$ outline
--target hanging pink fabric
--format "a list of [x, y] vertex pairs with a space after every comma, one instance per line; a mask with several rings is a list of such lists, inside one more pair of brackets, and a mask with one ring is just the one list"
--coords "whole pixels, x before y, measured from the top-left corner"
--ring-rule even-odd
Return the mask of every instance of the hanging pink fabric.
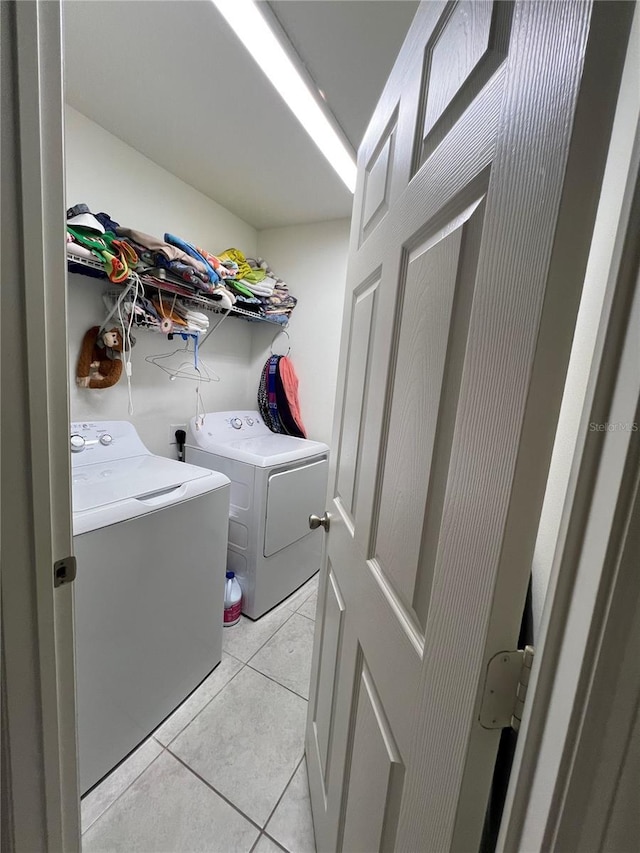
[[302, 421], [298, 395], [298, 379], [293, 366], [289, 359], [284, 355], [279, 362], [279, 371], [283, 386], [285, 391], [291, 414], [299, 428], [302, 435], [306, 438], [306, 430]]

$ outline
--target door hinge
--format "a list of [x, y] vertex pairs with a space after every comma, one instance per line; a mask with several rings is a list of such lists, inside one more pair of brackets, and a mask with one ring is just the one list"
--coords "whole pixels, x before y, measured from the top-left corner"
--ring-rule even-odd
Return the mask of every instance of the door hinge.
[[524, 650], [508, 651], [500, 652], [489, 661], [484, 688], [479, 719], [482, 726], [488, 729], [511, 728], [518, 732], [520, 726], [534, 654], [534, 647], [526, 646]]
[[75, 556], [69, 556], [54, 563], [54, 588], [71, 582], [76, 578], [77, 564]]

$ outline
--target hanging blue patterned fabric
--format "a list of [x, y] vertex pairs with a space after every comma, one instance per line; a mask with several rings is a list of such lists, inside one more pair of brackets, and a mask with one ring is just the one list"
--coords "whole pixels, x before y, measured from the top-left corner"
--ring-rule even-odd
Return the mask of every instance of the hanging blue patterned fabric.
[[269, 412], [271, 420], [271, 430], [278, 433], [284, 433], [285, 431], [280, 419], [278, 412], [276, 384], [277, 382], [277, 367], [281, 356], [277, 355], [271, 355], [268, 361], [267, 390]]
[[262, 370], [259, 384], [257, 397], [258, 407], [264, 422], [271, 430], [272, 428], [271, 419], [269, 410], [267, 386], [267, 380], [269, 365], [268, 359]]

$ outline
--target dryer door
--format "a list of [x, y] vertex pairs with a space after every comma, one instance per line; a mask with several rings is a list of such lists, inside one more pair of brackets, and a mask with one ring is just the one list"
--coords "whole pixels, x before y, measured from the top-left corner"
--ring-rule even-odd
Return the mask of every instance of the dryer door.
[[315, 462], [275, 473], [270, 476], [268, 483], [264, 549], [264, 556], [268, 557], [309, 534], [308, 516], [324, 505], [326, 497], [328, 462], [326, 457]]

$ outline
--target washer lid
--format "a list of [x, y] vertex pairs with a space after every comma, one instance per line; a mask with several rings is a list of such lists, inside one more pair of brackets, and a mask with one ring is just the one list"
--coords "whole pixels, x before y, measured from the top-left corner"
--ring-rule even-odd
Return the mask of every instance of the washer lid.
[[140, 456], [80, 466], [73, 471], [72, 484], [73, 518], [73, 531], [76, 535], [119, 522], [128, 520], [220, 488], [229, 484], [228, 478], [218, 472], [148, 454]]
[[199, 467], [148, 454], [140, 456], [86, 465], [73, 470], [72, 482], [73, 510], [79, 512], [96, 509], [116, 502], [150, 496], [173, 489], [186, 483], [208, 477], [214, 473], [214, 478], [220, 478], [220, 482], [212, 482], [209, 487], [214, 488], [227, 482], [224, 476]]

